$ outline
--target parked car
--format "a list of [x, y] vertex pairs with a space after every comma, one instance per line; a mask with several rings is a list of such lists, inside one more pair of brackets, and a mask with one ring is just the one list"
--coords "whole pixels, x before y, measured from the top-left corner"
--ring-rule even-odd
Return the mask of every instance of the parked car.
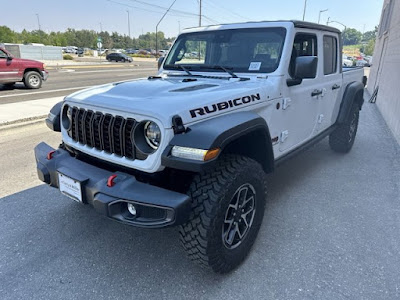
[[111, 53], [107, 55], [106, 58], [109, 62], [113, 61], [120, 62], [118, 61], [125, 62], [131, 62], [133, 61], [132, 57], [125, 55], [127, 54], [119, 53]]
[[353, 61], [349, 59], [349, 57], [345, 55], [343, 55], [342, 58], [342, 62], [343, 66], [348, 67], [352, 67], [353, 65]]
[[[329, 135], [329, 148], [338, 153], [349, 153], [355, 141], [363, 98], [365, 77], [362, 68], [342, 70], [338, 58], [342, 53], [341, 32], [336, 28], [300, 21], [280, 21], [219, 25], [186, 30], [179, 35], [166, 58], [160, 58], [159, 76], [105, 85], [74, 93], [53, 107], [46, 122], [51, 129], [61, 133], [62, 142], [57, 150], [42, 142], [35, 147], [38, 178], [81, 204], [91, 205], [97, 212], [126, 225], [148, 228], [179, 226], [181, 243], [192, 260], [215, 272], [226, 273], [233, 270], [245, 260], [255, 241], [263, 220], [268, 193], [266, 173], [272, 173], [281, 163]], [[198, 40], [204, 42], [204, 61], [185, 60], [185, 52], [191, 53]], [[316, 44], [329, 44], [328, 50], [317, 51]], [[221, 47], [225, 50], [226, 55], [221, 55]], [[296, 197], [308, 197], [303, 193]], [[262, 253], [269, 249], [257, 249]], [[283, 186], [291, 183], [287, 180]]]
[[359, 67], [369, 67], [370, 65], [368, 61], [364, 59], [360, 59], [356, 60], [356, 66]]
[[137, 53], [143, 55], [149, 55], [152, 54], [148, 51], [144, 49], [140, 49]]
[[168, 54], [168, 50], [159, 50], [158, 53], [159, 56], [166, 56]]
[[80, 56], [80, 57], [84, 55], [84, 49], [82, 48], [78, 48], [77, 51], [78, 56]]
[[1, 47], [0, 49], [0, 84], [4, 84], [7, 86], [11, 86], [18, 82], [23, 82], [27, 88], [33, 89], [37, 89], [42, 86], [42, 82], [47, 80], [48, 76], [48, 72], [45, 68], [45, 64], [41, 62], [33, 60], [16, 58], [9, 52]]
[[138, 53], [139, 50], [131, 49], [127, 49], [126, 52], [128, 54], [134, 54]]

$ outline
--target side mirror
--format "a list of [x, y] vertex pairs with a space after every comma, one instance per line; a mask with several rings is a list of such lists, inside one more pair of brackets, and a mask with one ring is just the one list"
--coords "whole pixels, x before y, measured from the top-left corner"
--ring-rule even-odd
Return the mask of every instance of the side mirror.
[[318, 61], [318, 58], [315, 56], [301, 56], [296, 58], [295, 74], [295, 78], [303, 79], [307, 79], [314, 78], [316, 77]]
[[161, 66], [165, 58], [166, 57], [162, 56], [158, 59], [158, 68], [159, 70]]
[[303, 79], [311, 79], [316, 77], [318, 62], [318, 58], [315, 56], [301, 56], [296, 58], [295, 65], [294, 79], [288, 79], [287, 81], [287, 85], [290, 86], [301, 84], [301, 83]]
[[13, 58], [13, 56], [9, 55], [7, 56], [7, 60], [12, 60]]

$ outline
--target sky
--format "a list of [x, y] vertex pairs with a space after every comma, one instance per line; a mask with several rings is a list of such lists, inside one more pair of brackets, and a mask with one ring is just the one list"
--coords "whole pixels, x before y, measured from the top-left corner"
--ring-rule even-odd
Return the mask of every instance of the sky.
[[[160, 20], [166, 9], [174, 0], [48, 0], [13, 0], [0, 0], [0, 26], [5, 25], [18, 32], [24, 29], [31, 30], [38, 29], [37, 13], [40, 21], [41, 29], [47, 32], [54, 31], [64, 31], [68, 28], [100, 30], [119, 33], [128, 35], [128, 9], [130, 17], [131, 36], [136, 37], [143, 33], [155, 31], [156, 25]], [[303, 19], [304, 0], [202, 0], [202, 25], [253, 21], [294, 19], [299, 20]], [[318, 22], [319, 11], [329, 9], [321, 14], [321, 23], [325, 24], [328, 19], [342, 23], [350, 28], [354, 28], [362, 32], [372, 30], [379, 24], [383, 0], [307, 0], [305, 21]], [[164, 32], [168, 38], [178, 35], [180, 29], [199, 25], [199, 0], [177, 0], [171, 10], [158, 26], [158, 30]], [[329, 24], [342, 30], [343, 26], [336, 23]]]

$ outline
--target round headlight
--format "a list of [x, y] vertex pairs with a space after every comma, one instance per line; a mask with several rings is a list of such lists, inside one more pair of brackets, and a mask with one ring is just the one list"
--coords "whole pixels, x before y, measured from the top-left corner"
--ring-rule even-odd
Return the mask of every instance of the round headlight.
[[155, 122], [150, 121], [146, 123], [144, 127], [144, 134], [146, 141], [149, 145], [151, 147], [154, 149], [158, 149], [161, 139], [161, 131], [159, 127]]

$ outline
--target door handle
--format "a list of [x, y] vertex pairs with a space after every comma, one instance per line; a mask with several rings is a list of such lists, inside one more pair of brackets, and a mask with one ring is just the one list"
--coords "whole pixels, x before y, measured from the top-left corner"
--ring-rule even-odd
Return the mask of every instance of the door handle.
[[311, 94], [312, 97], [317, 96], [322, 94], [324, 92], [321, 90], [315, 89]]
[[336, 84], [335, 83], [332, 87], [332, 90], [335, 90], [340, 88], [340, 85]]

